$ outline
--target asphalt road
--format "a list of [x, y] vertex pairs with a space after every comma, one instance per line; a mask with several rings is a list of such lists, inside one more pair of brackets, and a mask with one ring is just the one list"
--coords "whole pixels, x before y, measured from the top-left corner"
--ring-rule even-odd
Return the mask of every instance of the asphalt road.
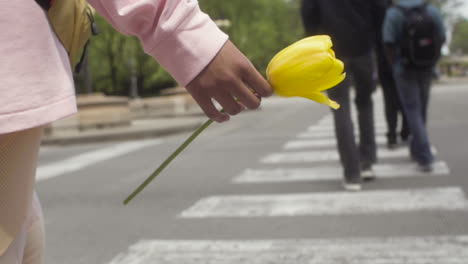
[[[175, 264], [230, 263], [327, 264], [375, 263], [384, 264], [435, 264], [466, 263], [468, 256], [468, 180], [467, 176], [468, 132], [467, 104], [468, 85], [456, 83], [439, 85], [434, 89], [430, 111], [430, 133], [439, 161], [434, 174], [419, 174], [409, 160], [405, 146], [392, 152], [379, 145], [380, 164], [376, 169], [379, 179], [366, 185], [361, 193], [347, 193], [341, 190], [341, 173], [334, 146], [330, 112], [327, 108], [302, 99], [268, 99], [261, 110], [243, 113], [227, 123], [210, 127], [128, 206], [122, 206], [123, 199], [159, 165], [189, 134], [185, 134], [148, 140], [58, 147], [48, 146], [41, 149], [37, 189], [44, 208], [47, 236], [46, 264], [144, 264], [160, 263]], [[381, 99], [379, 93], [376, 97], [377, 126], [382, 136]]]

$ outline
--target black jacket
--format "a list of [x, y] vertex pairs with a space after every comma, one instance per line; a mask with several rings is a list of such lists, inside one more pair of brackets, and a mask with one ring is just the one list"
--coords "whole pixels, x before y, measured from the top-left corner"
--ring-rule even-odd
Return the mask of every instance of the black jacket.
[[385, 0], [302, 0], [301, 11], [302, 18], [305, 28], [308, 35], [326, 34], [331, 36], [334, 44], [334, 49], [338, 56], [345, 57], [354, 57], [370, 52], [378, 41], [378, 35], [385, 11]]

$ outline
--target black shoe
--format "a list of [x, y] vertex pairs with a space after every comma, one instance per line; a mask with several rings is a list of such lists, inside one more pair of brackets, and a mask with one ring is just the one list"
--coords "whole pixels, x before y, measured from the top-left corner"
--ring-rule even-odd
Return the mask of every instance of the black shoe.
[[397, 136], [392, 133], [387, 133], [387, 148], [390, 149], [395, 149], [397, 146]]
[[387, 148], [390, 150], [396, 149], [398, 147], [398, 143], [397, 145], [396, 140], [391, 142], [389, 141], [387, 144]]
[[409, 134], [407, 135], [403, 135], [402, 133], [401, 138], [401, 140], [402, 144], [407, 145], [409, 140]]

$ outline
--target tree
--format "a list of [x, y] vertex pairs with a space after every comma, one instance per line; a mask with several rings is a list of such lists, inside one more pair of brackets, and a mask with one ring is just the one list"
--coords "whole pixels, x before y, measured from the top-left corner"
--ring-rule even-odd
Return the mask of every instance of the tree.
[[297, 40], [303, 35], [303, 31], [299, 16], [299, 10], [298, 1], [272, 0], [242, 0], [230, 1], [208, 0], [200, 0], [200, 5], [204, 11], [210, 15], [213, 19], [228, 19], [232, 25], [224, 30], [230, 35], [230, 39], [238, 46], [261, 72], [264, 72], [268, 63], [274, 54], [286, 46]]
[[[139, 41], [134, 37], [124, 36], [118, 32], [100, 16], [96, 16], [96, 22], [98, 25], [100, 33], [96, 36], [92, 37], [89, 49], [89, 67], [92, 74], [94, 92], [102, 92], [109, 95], [115, 95], [130, 96], [131, 80], [133, 74], [136, 77], [138, 94], [143, 95], [153, 95], [158, 93], [160, 89], [175, 86], [175, 82], [165, 70], [152, 58], [144, 53]], [[78, 85], [78, 92], [85, 92], [85, 87]]]
[[451, 44], [450, 48], [452, 53], [459, 54], [468, 54], [468, 20], [466, 19], [460, 19], [454, 26], [452, 43]]
[[430, 2], [436, 6], [441, 10], [443, 16], [450, 20], [458, 18], [457, 9], [463, 5], [464, 0], [429, 0], [429, 2]]
[[[278, 51], [302, 37], [303, 33], [302, 25], [299, 16], [299, 0], [240, 0], [230, 1], [208, 0], [199, 0], [201, 8], [214, 19], [226, 19], [230, 21], [230, 26], [221, 28], [229, 34], [231, 40], [239, 47], [260, 71], [264, 73], [270, 60]], [[130, 95], [131, 79], [136, 76], [139, 95], [148, 96], [157, 94], [162, 89], [176, 86], [175, 82], [165, 70], [153, 59], [144, 53], [137, 38], [124, 36], [114, 30], [103, 18], [98, 16], [96, 19], [101, 33], [97, 36], [92, 38], [89, 50], [89, 67], [93, 81], [93, 87], [95, 91], [103, 92], [110, 95]], [[78, 92], [86, 92], [86, 88], [78, 85]]]

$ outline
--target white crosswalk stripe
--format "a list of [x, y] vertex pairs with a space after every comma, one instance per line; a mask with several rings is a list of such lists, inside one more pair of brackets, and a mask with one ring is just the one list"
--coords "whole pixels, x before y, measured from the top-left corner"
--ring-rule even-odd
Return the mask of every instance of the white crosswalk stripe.
[[[286, 169], [288, 168], [272, 169], [247, 169], [241, 174], [233, 179], [233, 183], [257, 183], [280, 182], [311, 181], [336, 180], [342, 179], [342, 169], [337, 166], [331, 166], [327, 167], [301, 168]], [[421, 172], [414, 163], [380, 163], [373, 166], [373, 170], [377, 178], [392, 178], [415, 177], [446, 176], [451, 172], [444, 161], [438, 161], [434, 163], [434, 170], [430, 173]]]
[[36, 180], [41, 181], [65, 175], [70, 173], [75, 172], [87, 167], [109, 159], [124, 155], [143, 148], [161, 144], [162, 140], [143, 140], [141, 141], [136, 141], [117, 144], [104, 148], [82, 154], [60, 161], [38, 167], [36, 175]]
[[194, 205], [180, 214], [181, 218], [231, 217], [260, 217], [314, 215], [314, 216], [335, 215], [364, 214], [372, 214], [429, 210], [468, 210], [468, 203], [461, 188], [457, 187], [445, 187], [441, 188], [367, 191], [358, 193], [340, 192], [318, 193], [290, 194], [214, 196], [201, 199]]
[[[314, 125], [310, 126], [307, 130], [309, 132], [313, 132], [330, 131], [334, 131], [334, 125], [332, 124], [325, 124], [321, 125]], [[387, 129], [386, 124], [380, 122], [375, 124], [375, 130], [381, 132], [385, 132]]]
[[468, 236], [441, 236], [439, 237], [369, 238], [347, 239], [323, 239], [265, 240], [254, 240], [250, 241], [232, 240], [227, 241], [213, 240], [143, 240], [130, 247], [126, 252], [115, 257], [109, 264], [235, 264], [243, 263], [256, 264], [465, 264], [468, 257]]
[[[335, 134], [334, 130], [331, 130], [327, 128], [325, 129], [318, 129], [314, 131], [309, 130], [305, 132], [303, 132], [297, 135], [298, 138], [335, 138]], [[375, 134], [377, 137], [386, 135], [386, 130], [384, 129], [375, 129]], [[358, 131], [356, 130], [354, 135], [358, 136]]]
[[[336, 147], [336, 140], [337, 139], [329, 137], [331, 138], [308, 139], [302, 139], [289, 141], [284, 145], [283, 149], [289, 150], [293, 149], [312, 148], [321, 148], [325, 147], [332, 148]], [[377, 136], [376, 139], [376, 144], [385, 144], [388, 142], [387, 141], [386, 137], [382, 136]], [[303, 138], [307, 138], [307, 136], [311, 134], [306, 133], [302, 134], [301, 134]], [[314, 136], [312, 133], [312, 137]]]
[[[301, 163], [316, 162], [335, 161], [339, 161], [339, 156], [337, 150], [317, 150], [313, 151], [304, 151], [286, 152], [272, 153], [261, 159], [262, 163], [272, 164], [285, 163]], [[380, 149], [378, 152], [379, 159], [406, 158], [409, 159], [409, 152], [407, 148], [399, 148], [392, 150], [384, 149]], [[432, 148], [433, 153], [437, 152], [435, 148]]]

